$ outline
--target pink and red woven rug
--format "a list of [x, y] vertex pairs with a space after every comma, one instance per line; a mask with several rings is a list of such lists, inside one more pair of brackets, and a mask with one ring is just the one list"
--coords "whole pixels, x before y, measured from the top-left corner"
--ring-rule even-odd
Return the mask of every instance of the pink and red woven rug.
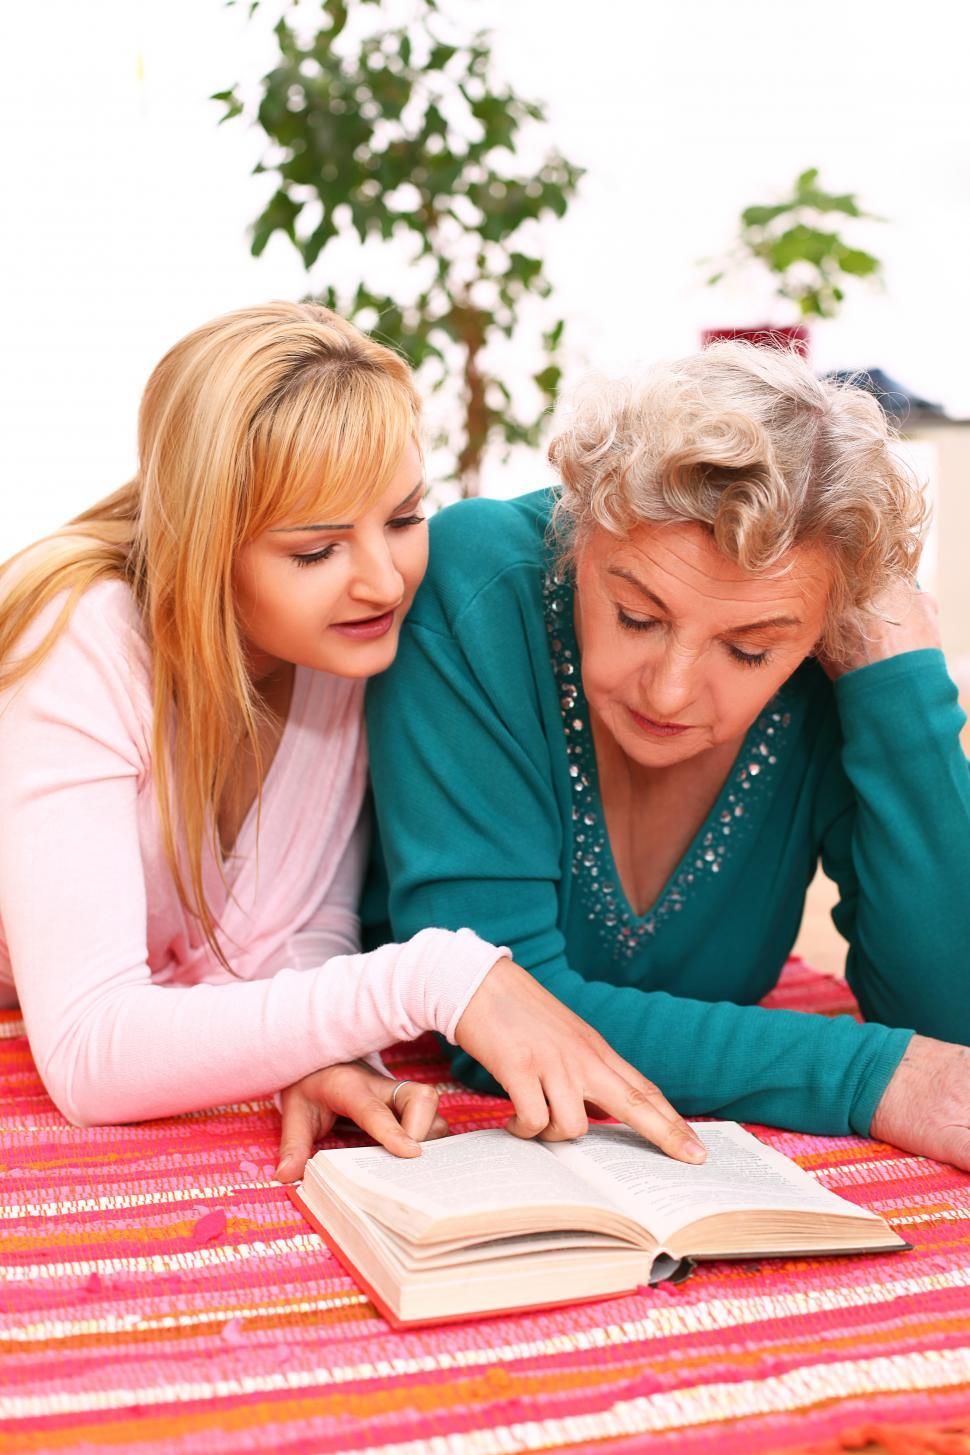
[[[18, 1019], [0, 1015], [0, 1452], [114, 1450], [121, 1455], [366, 1452], [378, 1455], [491, 1455], [540, 1450], [742, 1455], [812, 1446], [826, 1452], [864, 1441], [864, 1425], [921, 1422], [922, 1433], [886, 1440], [898, 1449], [970, 1450], [959, 1430], [970, 1426], [970, 1175], [860, 1139], [828, 1139], [755, 1129], [841, 1195], [887, 1215], [916, 1248], [897, 1256], [705, 1265], [687, 1282], [600, 1304], [399, 1334], [392, 1333], [272, 1181], [279, 1120], [269, 1103], [246, 1104], [140, 1126], [78, 1130], [64, 1122], [44, 1093]], [[500, 1123], [506, 1106], [454, 1087], [430, 1037], [389, 1055], [401, 1074], [444, 1084], [444, 1110], [456, 1132]], [[831, 1014], [853, 1008], [845, 986], [793, 962], [768, 1003]]]

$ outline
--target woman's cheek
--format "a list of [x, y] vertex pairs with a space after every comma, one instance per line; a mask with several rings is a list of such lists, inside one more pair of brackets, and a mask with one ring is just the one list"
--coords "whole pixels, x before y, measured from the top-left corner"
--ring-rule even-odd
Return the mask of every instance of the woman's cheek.
[[416, 540], [408, 543], [405, 556], [400, 568], [405, 583], [408, 599], [412, 598], [422, 581], [428, 567], [429, 553], [428, 535], [426, 529], [415, 532]]
[[718, 695], [720, 708], [721, 732], [719, 736], [725, 739], [746, 731], [770, 702], [790, 673], [782, 671], [731, 664], [721, 679]]

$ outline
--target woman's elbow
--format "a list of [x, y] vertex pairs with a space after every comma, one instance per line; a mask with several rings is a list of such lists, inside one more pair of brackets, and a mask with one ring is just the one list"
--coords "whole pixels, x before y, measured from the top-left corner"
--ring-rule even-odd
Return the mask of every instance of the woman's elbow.
[[931, 978], [924, 977], [917, 983], [894, 994], [886, 991], [874, 995], [862, 987], [852, 986], [866, 1021], [912, 1030], [918, 1034], [938, 1040], [970, 1046], [970, 993], [958, 998], [944, 988], [934, 989]]
[[53, 1056], [41, 1070], [41, 1078], [51, 1100], [59, 1112], [75, 1127], [82, 1128], [111, 1125], [138, 1120], [137, 1112], [133, 1114], [131, 1096], [127, 1097], [116, 1088], [80, 1073], [69, 1057]]

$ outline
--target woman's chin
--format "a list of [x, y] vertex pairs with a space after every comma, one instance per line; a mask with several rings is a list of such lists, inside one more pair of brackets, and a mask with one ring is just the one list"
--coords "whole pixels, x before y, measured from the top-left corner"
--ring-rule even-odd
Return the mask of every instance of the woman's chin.
[[667, 768], [694, 758], [703, 749], [698, 745], [690, 746], [685, 743], [650, 745], [640, 743], [632, 747], [627, 747], [626, 751], [629, 757], [641, 766], [647, 768]]
[[324, 670], [334, 675], [354, 679], [366, 679], [381, 673], [391, 665], [396, 655], [399, 639], [399, 632], [396, 624], [384, 637], [367, 642], [341, 642], [333, 646], [320, 661], [311, 664], [318, 670]]
[[645, 767], [667, 767], [693, 757], [704, 750], [707, 745], [698, 731], [690, 729], [680, 733], [666, 735], [639, 729], [631, 722], [623, 725], [622, 736], [618, 735], [621, 748], [627, 757]]

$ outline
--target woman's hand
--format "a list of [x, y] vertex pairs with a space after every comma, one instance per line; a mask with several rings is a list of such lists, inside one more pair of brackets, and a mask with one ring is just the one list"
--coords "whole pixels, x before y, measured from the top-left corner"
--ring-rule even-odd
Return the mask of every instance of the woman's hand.
[[907, 1048], [876, 1109], [870, 1128], [871, 1136], [901, 1149], [970, 1170], [970, 1048], [915, 1035]]
[[457, 1043], [484, 1066], [505, 1089], [514, 1104], [515, 1114], [506, 1125], [516, 1136], [560, 1140], [580, 1137], [588, 1130], [588, 1109], [599, 1109], [625, 1123], [677, 1159], [693, 1162], [704, 1161], [706, 1151], [687, 1123], [672, 1108], [657, 1087], [616, 1054], [599, 1034], [561, 1003], [521, 967], [506, 958], [499, 961], [485, 977], [460, 1019], [455, 1032]]
[[829, 677], [833, 679], [864, 666], [913, 650], [941, 647], [937, 602], [930, 594], [920, 591], [911, 582], [899, 581], [873, 604], [866, 622], [866, 638], [860, 641], [844, 660], [834, 661], [820, 656], [820, 662]]
[[[418, 1082], [398, 1082], [357, 1061], [320, 1069], [282, 1091], [282, 1121], [279, 1162], [274, 1176], [281, 1182], [293, 1182], [301, 1176], [315, 1142], [330, 1132], [338, 1116], [349, 1119], [396, 1156], [413, 1157], [420, 1155], [420, 1142], [448, 1135], [448, 1126], [437, 1112], [438, 1092], [432, 1087]], [[394, 1088], [401, 1087], [393, 1103]]]

